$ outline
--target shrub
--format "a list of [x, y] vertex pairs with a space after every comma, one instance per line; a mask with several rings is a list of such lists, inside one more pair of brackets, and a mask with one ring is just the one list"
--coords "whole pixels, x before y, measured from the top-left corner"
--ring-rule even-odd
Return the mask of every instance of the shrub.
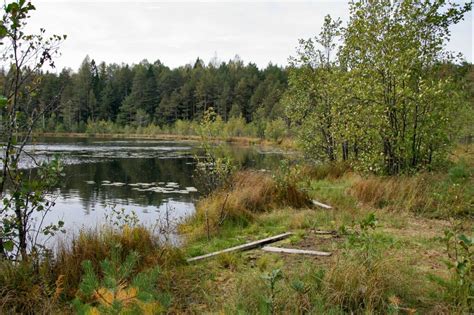
[[85, 128], [85, 133], [90, 134], [103, 134], [114, 133], [115, 131], [115, 126], [113, 122], [111, 121], [106, 121], [102, 120], [96, 121], [88, 120], [86, 125]]
[[141, 128], [141, 133], [147, 135], [158, 135], [162, 133], [162, 132], [161, 128], [157, 125], [153, 124], [149, 124], [148, 126]]
[[299, 208], [310, 205], [310, 199], [306, 192], [299, 187], [302, 177], [302, 173], [301, 168], [296, 165], [292, 165], [286, 160], [281, 160], [280, 164], [278, 169], [273, 176], [276, 186], [276, 190], [280, 204], [294, 207]]
[[444, 232], [444, 236], [440, 240], [445, 243], [447, 254], [449, 259], [445, 262], [448, 268], [451, 272], [451, 276], [448, 280], [434, 275], [430, 275], [430, 279], [441, 285], [444, 289], [444, 300], [450, 304], [451, 312], [461, 314], [474, 312], [474, 237], [471, 235], [467, 235], [455, 229], [449, 229]]
[[280, 141], [286, 135], [287, 127], [286, 123], [280, 118], [269, 122], [268, 121], [265, 130], [265, 138], [275, 141]]

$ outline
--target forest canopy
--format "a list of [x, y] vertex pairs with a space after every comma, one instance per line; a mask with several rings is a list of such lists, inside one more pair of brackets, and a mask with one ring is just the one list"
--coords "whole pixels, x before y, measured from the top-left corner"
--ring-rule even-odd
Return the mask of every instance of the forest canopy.
[[[286, 89], [287, 81], [286, 69], [270, 64], [264, 69], [260, 69], [254, 64], [250, 63], [246, 65], [237, 57], [227, 62], [213, 61], [206, 65], [199, 57], [193, 64], [171, 69], [159, 61], [151, 63], [146, 60], [134, 65], [97, 63], [87, 55], [76, 73], [69, 69], [64, 69], [58, 74], [48, 72], [36, 74], [42, 83], [33, 99], [39, 105], [48, 103], [56, 94], [61, 94], [58, 104], [59, 110], [43, 120], [40, 128], [48, 130], [83, 132], [88, 121], [109, 121], [125, 126], [143, 127], [152, 124], [161, 126], [171, 124], [178, 120], [199, 120], [206, 110], [212, 107], [223, 120], [227, 121], [232, 117], [243, 117], [247, 123], [259, 118], [274, 119], [284, 114], [279, 100]], [[0, 73], [0, 79], [3, 86], [7, 86], [9, 80], [9, 72], [3, 68]]]

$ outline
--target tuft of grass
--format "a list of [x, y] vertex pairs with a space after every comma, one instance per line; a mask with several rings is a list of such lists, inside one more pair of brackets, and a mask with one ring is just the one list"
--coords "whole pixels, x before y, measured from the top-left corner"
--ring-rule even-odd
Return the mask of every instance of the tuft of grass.
[[58, 302], [62, 291], [63, 279], [59, 277], [56, 278], [48, 272], [47, 268], [42, 268], [38, 269], [39, 266], [31, 262], [22, 262], [16, 263], [0, 260], [0, 314], [57, 314], [66, 312], [68, 308]]
[[241, 260], [237, 253], [225, 253], [221, 255], [220, 255], [216, 258], [218, 263], [222, 268], [231, 270], [232, 271], [236, 271], [241, 263]]
[[426, 197], [426, 191], [429, 183], [425, 177], [420, 176], [418, 177], [394, 177], [390, 178], [378, 177], [374, 177], [362, 178], [354, 183], [351, 188], [351, 194], [364, 203], [379, 208], [383, 208], [390, 205], [395, 206], [402, 206], [407, 210], [421, 210], [422, 207], [426, 207], [429, 201]]
[[[379, 257], [370, 263], [370, 265], [360, 261], [359, 257], [352, 255], [341, 256], [334, 266], [327, 271], [323, 281], [323, 290], [328, 304], [341, 307], [345, 311], [353, 313], [382, 313], [393, 307], [405, 307], [410, 308], [412, 296], [418, 296], [415, 292], [416, 283], [413, 278], [409, 278], [411, 273], [408, 267], [399, 259], [393, 256], [384, 255]], [[396, 305], [392, 305], [394, 299], [400, 302]]]
[[236, 227], [246, 227], [250, 224], [255, 221], [258, 214], [265, 213], [280, 207], [288, 206], [296, 208], [300, 208], [310, 204], [310, 199], [308, 194], [297, 188], [297, 183], [291, 182], [277, 183], [272, 176], [264, 172], [254, 171], [240, 171], [234, 175], [228, 188], [214, 192], [214, 193], [198, 202], [195, 215], [187, 220], [180, 228], [182, 232], [187, 233], [199, 237], [207, 234], [214, 235], [222, 231], [223, 227], [229, 226]]

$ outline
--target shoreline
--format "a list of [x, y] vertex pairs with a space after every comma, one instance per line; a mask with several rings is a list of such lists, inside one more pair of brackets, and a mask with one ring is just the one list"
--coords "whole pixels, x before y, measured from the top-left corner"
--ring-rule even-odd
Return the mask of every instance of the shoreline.
[[[201, 142], [201, 136], [195, 135], [163, 134], [148, 135], [144, 134], [133, 134], [111, 133], [73, 133], [67, 132], [63, 133], [53, 132], [35, 132], [31, 134], [32, 138], [39, 137], [62, 138], [66, 138], [115, 139], [141, 140], [178, 141]], [[257, 145], [267, 147], [277, 147], [286, 150], [297, 151], [296, 145], [293, 139], [289, 138], [285, 138], [279, 141], [271, 141], [271, 140], [254, 137], [235, 136], [237, 137], [213, 137], [209, 139], [214, 142], [220, 142], [250, 146]]]
[[[68, 133], [46, 132], [34, 132], [31, 137], [72, 138], [91, 138], [114, 139], [132, 139], [155, 140], [169, 140], [192, 141], [197, 142], [201, 140], [201, 137], [196, 135], [162, 134], [152, 135], [140, 134], [103, 133]], [[265, 144], [270, 144], [274, 145], [278, 144], [263, 139], [250, 137], [230, 137], [226, 138], [220, 137], [212, 137], [211, 141], [218, 141], [234, 143], [239, 143], [251, 145], [258, 144], [262, 145]]]

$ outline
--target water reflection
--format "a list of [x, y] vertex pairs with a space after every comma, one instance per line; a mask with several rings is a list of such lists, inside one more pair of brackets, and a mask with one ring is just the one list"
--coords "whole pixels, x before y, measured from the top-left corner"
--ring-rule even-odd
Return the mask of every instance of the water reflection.
[[[52, 212], [48, 215], [46, 223], [55, 222], [59, 219], [64, 221], [68, 231], [84, 227], [94, 227], [104, 222], [105, 215], [111, 208], [124, 209], [127, 214], [134, 210], [142, 224], [152, 225], [163, 218], [165, 211], [171, 220], [178, 220], [193, 213], [195, 209], [194, 204], [199, 196], [199, 190], [192, 176], [195, 168], [194, 156], [202, 154], [197, 143], [188, 142], [146, 141], [133, 140], [127, 141], [55, 138], [56, 139], [39, 139], [32, 145], [28, 147], [29, 152], [34, 154], [36, 159], [47, 160], [57, 153], [65, 163], [65, 177], [57, 192], [58, 198]], [[256, 147], [247, 147], [227, 145], [220, 149], [220, 154], [231, 156], [240, 166], [271, 169], [279, 163], [281, 152], [275, 152]]]

